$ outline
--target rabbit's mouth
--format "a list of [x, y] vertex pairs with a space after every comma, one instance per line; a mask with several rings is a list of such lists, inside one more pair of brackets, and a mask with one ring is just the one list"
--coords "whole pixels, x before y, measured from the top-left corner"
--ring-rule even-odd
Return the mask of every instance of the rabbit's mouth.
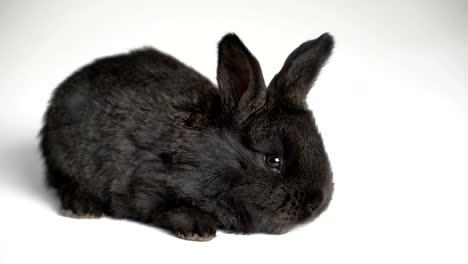
[[273, 212], [276, 220], [275, 222], [282, 227], [278, 229], [286, 229], [286, 231], [295, 225], [307, 223], [313, 221], [327, 209], [332, 197], [333, 189], [333, 184], [328, 185], [323, 191], [319, 191], [311, 192], [306, 195], [305, 193], [296, 191], [296, 190], [291, 193], [284, 193], [284, 198], [280, 204]]

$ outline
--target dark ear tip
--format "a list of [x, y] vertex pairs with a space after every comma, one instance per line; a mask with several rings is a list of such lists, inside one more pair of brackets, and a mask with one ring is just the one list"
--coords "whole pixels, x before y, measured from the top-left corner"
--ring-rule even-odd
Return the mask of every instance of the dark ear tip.
[[242, 45], [242, 42], [238, 36], [234, 33], [228, 33], [219, 41], [218, 46], [219, 48], [224, 47], [235, 46]]
[[317, 39], [321, 45], [323, 47], [327, 50], [330, 50], [330, 52], [333, 48], [335, 43], [334, 38], [330, 33], [326, 32], [327, 33], [324, 33]]

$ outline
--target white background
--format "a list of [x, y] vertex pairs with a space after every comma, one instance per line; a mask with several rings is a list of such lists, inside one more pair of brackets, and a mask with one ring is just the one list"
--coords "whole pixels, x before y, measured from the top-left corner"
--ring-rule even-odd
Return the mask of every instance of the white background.
[[[347, 3], [331, 1], [220, 1], [26, 1], [0, 1], [0, 263], [160, 263], [175, 262], [198, 263], [437, 263], [468, 263], [468, 159], [468, 18], [467, 1], [356, 1]], [[43, 186], [43, 168], [37, 149], [37, 135], [47, 102], [54, 87], [77, 68], [97, 57], [122, 52], [145, 45], [151, 45], [175, 56], [215, 81], [217, 41], [227, 32], [236, 32], [260, 61], [267, 83], [280, 68], [287, 55], [302, 42], [328, 31], [336, 37], [336, 50], [308, 98], [323, 136], [334, 170], [336, 193], [329, 209], [314, 222], [281, 236], [263, 235], [236, 235], [219, 232], [214, 241], [203, 243], [189, 242], [174, 238], [159, 229], [135, 223], [108, 219], [92, 220], [75, 220], [59, 216], [57, 199]]]

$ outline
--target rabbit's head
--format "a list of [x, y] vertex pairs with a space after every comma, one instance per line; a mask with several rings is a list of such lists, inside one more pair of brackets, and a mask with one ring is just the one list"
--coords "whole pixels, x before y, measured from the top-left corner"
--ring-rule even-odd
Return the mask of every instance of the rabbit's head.
[[243, 161], [244, 171], [238, 181], [232, 185], [231, 193], [235, 201], [241, 201], [252, 224], [248, 231], [257, 232], [283, 233], [295, 225], [313, 219], [326, 209], [331, 199], [333, 189], [332, 172], [322, 140], [311, 111], [307, 109], [306, 97], [321, 69], [331, 54], [334, 44], [333, 36], [324, 33], [317, 39], [305, 42], [292, 52], [286, 60], [282, 68], [267, 87], [264, 82], [259, 63], [235, 34], [228, 34], [219, 42], [218, 83], [221, 94], [222, 107], [227, 120], [230, 120], [231, 129], [237, 131], [242, 139], [242, 145], [248, 150], [247, 161]]

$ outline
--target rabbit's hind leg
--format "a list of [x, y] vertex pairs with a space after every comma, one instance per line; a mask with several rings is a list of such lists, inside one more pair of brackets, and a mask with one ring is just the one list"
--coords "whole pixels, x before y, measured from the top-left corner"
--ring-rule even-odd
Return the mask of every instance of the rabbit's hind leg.
[[67, 217], [78, 218], [98, 218], [104, 215], [105, 209], [105, 203], [97, 197], [87, 192], [81, 190], [77, 183], [71, 179], [68, 175], [64, 174], [59, 171], [48, 168], [47, 174], [48, 184], [56, 190], [61, 202], [61, 209], [60, 214]]
[[76, 218], [99, 218], [103, 216], [104, 212], [102, 203], [97, 198], [85, 193], [79, 191], [75, 189], [74, 191], [68, 190], [63, 190], [59, 191], [59, 195], [61, 200], [62, 210], [61, 208], [60, 214], [67, 217]]
[[78, 214], [73, 211], [70, 209], [61, 209], [60, 214], [61, 215], [67, 217], [79, 219], [88, 219], [99, 218], [103, 216], [103, 214], [97, 215], [99, 214], [88, 214], [90, 213], [82, 214]]

